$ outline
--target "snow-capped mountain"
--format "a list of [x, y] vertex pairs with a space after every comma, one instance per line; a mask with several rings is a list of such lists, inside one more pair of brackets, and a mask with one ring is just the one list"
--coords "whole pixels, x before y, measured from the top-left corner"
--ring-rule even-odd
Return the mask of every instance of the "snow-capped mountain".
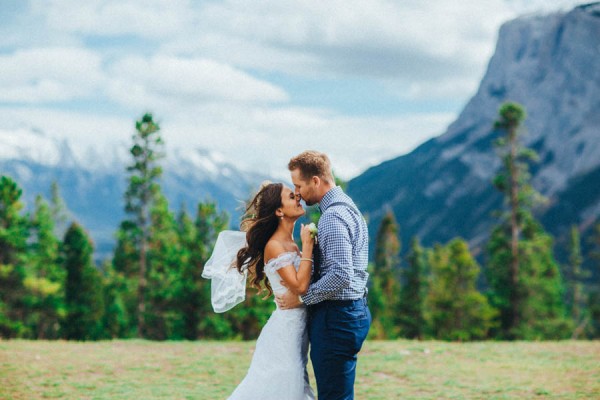
[[[31, 210], [36, 195], [40, 194], [49, 199], [52, 182], [56, 181], [73, 219], [79, 221], [90, 233], [95, 242], [98, 256], [105, 256], [115, 244], [114, 235], [120, 222], [124, 217], [124, 195], [127, 184], [126, 166], [131, 162], [128, 152], [130, 144], [108, 144], [104, 147], [81, 147], [62, 139], [54, 138], [35, 128], [20, 127], [13, 130], [0, 130], [0, 174], [11, 176], [23, 190], [26, 207]], [[220, 209], [228, 212], [234, 225], [240, 213], [240, 206], [266, 177], [242, 171], [226, 161], [218, 154], [203, 149], [175, 148], [166, 150], [167, 157], [161, 163], [164, 172], [160, 183], [172, 209], [176, 211], [185, 206], [191, 214], [195, 213], [195, 207], [201, 199], [215, 201]]]
[[499, 106], [506, 101], [518, 102], [526, 108], [524, 144], [539, 152], [540, 162], [532, 166], [533, 186], [551, 200], [540, 216], [545, 226], [560, 239], [572, 224], [576, 224], [585, 232], [600, 215], [600, 67], [600, 2], [577, 7], [570, 12], [522, 17], [507, 23], [501, 28], [495, 53], [489, 63], [487, 71], [476, 94], [468, 103], [456, 121], [450, 125], [444, 134], [422, 145], [409, 154], [390, 160], [370, 169], [349, 183], [349, 192], [369, 216], [371, 231], [375, 231], [384, 212], [392, 208], [399, 223], [404, 244], [416, 235], [428, 246], [460, 235], [476, 246], [484, 242], [494, 221], [492, 211], [501, 208], [502, 196], [492, 187], [491, 180], [501, 165], [492, 143], [499, 133], [493, 131], [493, 123], [497, 119]]

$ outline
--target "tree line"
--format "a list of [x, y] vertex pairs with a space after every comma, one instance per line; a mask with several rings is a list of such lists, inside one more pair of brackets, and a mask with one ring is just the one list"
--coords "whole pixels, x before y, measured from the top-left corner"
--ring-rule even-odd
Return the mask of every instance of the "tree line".
[[[68, 220], [58, 186], [53, 183], [50, 201], [38, 195], [32, 213], [25, 212], [18, 183], [7, 176], [0, 177], [0, 337], [11, 338], [93, 340], [136, 337], [155, 340], [240, 339], [255, 339], [274, 308], [274, 304], [249, 288], [245, 302], [224, 314], [214, 314], [210, 302], [210, 282], [201, 277], [203, 267], [210, 255], [218, 233], [230, 226], [229, 216], [212, 201], [199, 201], [192, 216], [183, 204], [178, 212], [172, 211], [160, 185], [164, 144], [160, 135], [160, 127], [151, 114], [146, 114], [136, 122], [128, 174], [128, 186], [124, 195], [126, 216], [117, 229], [113, 256], [96, 266], [93, 260], [93, 245], [84, 227]], [[397, 223], [391, 211], [383, 218], [377, 233], [374, 260], [370, 265], [369, 302], [373, 317], [370, 338], [434, 338], [447, 340], [592, 338], [600, 336], [600, 288], [589, 283], [581, 267], [583, 260], [578, 229], [572, 229], [569, 263], [561, 267], [553, 257], [553, 239], [534, 218], [533, 209], [541, 198], [529, 184], [528, 164], [536, 155], [519, 144], [519, 127], [525, 117], [524, 108], [510, 102], [501, 108], [496, 126], [500, 136], [496, 144], [504, 165], [493, 183], [506, 197], [506, 209], [498, 212], [498, 223], [492, 231], [486, 249], [487, 259], [482, 280], [481, 269], [464, 240], [459, 238], [426, 249], [414, 237], [406, 256], [402, 259]], [[598, 263], [600, 259], [600, 224], [596, 224], [595, 239]], [[313, 209], [308, 218], [317, 219]]]

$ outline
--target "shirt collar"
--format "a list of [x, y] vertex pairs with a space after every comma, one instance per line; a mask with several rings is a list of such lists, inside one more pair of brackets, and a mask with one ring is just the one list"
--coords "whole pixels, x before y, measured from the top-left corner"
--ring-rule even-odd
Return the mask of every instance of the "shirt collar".
[[335, 198], [342, 194], [343, 192], [340, 186], [335, 186], [335, 187], [329, 190], [323, 197], [319, 203], [319, 207], [323, 213], [328, 207], [328, 206], [334, 202]]

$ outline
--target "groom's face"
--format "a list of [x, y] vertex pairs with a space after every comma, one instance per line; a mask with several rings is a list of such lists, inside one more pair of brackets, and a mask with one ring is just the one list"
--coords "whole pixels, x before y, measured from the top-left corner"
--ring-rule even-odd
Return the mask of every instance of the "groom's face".
[[305, 202], [309, 206], [316, 204], [319, 200], [316, 195], [316, 188], [312, 179], [306, 180], [305, 181], [299, 169], [295, 169], [291, 171], [291, 175], [292, 181], [294, 185], [295, 190], [295, 194], [300, 196]]

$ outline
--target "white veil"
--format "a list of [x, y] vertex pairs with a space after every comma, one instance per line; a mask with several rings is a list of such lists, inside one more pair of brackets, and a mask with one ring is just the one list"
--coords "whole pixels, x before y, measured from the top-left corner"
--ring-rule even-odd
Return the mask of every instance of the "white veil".
[[211, 301], [213, 309], [217, 313], [224, 313], [245, 300], [246, 289], [247, 269], [241, 274], [234, 265], [237, 253], [240, 249], [246, 245], [246, 232], [225, 230], [219, 233], [212, 255], [206, 263], [201, 277], [211, 280]]

